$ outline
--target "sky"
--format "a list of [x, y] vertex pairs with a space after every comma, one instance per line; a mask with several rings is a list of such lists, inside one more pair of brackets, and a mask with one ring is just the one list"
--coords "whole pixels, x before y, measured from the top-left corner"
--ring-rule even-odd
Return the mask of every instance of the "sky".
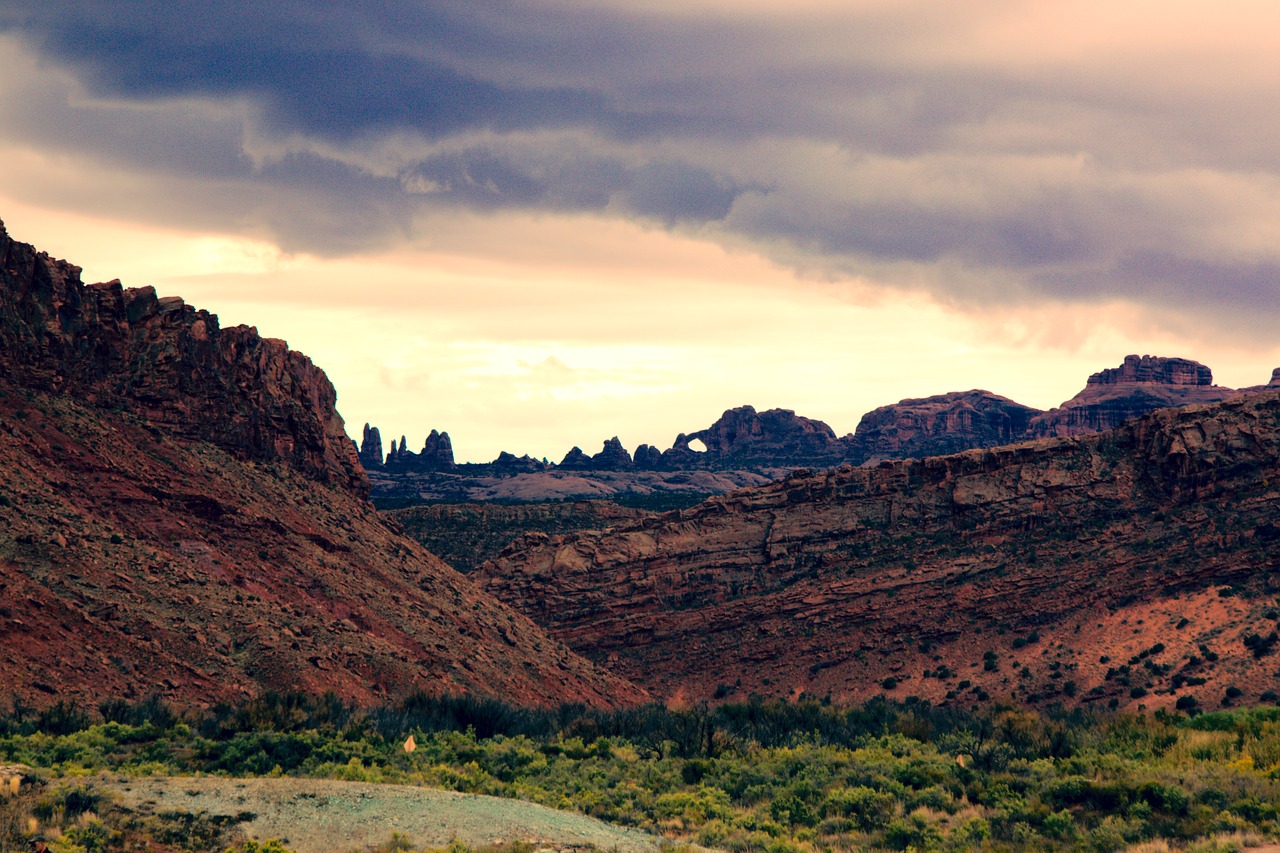
[[1229, 387], [1264, 384], [1280, 361], [1280, 9], [1273, 2], [916, 0], [655, 0], [651, 2], [364, 0], [343, 3], [158, 0], [0, 0], [0, 215], [12, 236], [84, 267], [84, 278], [148, 286], [288, 342], [327, 370], [353, 438], [368, 421], [417, 450], [431, 428], [450, 432], [459, 461], [487, 461], [503, 450], [559, 460], [574, 444], [594, 453], [608, 437], [665, 447], [738, 405], [788, 408], [849, 434], [866, 411], [898, 400], [978, 387], [1045, 409], [1074, 396], [1089, 375], [1133, 353], [1196, 358]]

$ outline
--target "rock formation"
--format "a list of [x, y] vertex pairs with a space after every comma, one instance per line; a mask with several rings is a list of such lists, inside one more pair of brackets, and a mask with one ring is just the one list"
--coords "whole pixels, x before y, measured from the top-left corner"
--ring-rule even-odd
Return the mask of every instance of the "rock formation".
[[[375, 497], [381, 502], [421, 499], [470, 501], [484, 499], [494, 478], [544, 472], [575, 474], [574, 486], [567, 491], [564, 477], [544, 477], [541, 486], [529, 480], [504, 491], [505, 500], [516, 493], [529, 500], [577, 499], [629, 492], [687, 495], [694, 490], [684, 472], [715, 472], [722, 484], [750, 482], [752, 477], [776, 478], [798, 468], [821, 469], [843, 463], [866, 464], [888, 459], [922, 458], [1054, 435], [1082, 435], [1108, 429], [1158, 408], [1215, 401], [1280, 385], [1280, 369], [1273, 373], [1271, 385], [1235, 390], [1214, 385], [1208, 367], [1186, 359], [1132, 355], [1118, 367], [1095, 373], [1081, 393], [1051, 412], [1042, 412], [987, 391], [974, 390], [900, 401], [865, 414], [854, 433], [837, 439], [829, 425], [780, 409], [758, 412], [750, 405], [728, 410], [709, 428], [678, 436], [666, 451], [641, 443], [632, 460], [615, 436], [594, 457], [575, 447], [556, 465], [540, 465], [533, 459], [520, 463], [509, 453], [493, 463], [435, 467], [417, 465], [414, 454], [392, 448], [398, 462], [388, 459], [389, 477], [374, 477]], [[422, 473], [444, 470], [448, 475], [432, 480]], [[705, 451], [694, 450], [691, 441], [703, 442]], [[632, 476], [630, 487], [616, 475]], [[699, 478], [700, 487], [709, 487], [712, 480]]]
[[245, 327], [220, 329], [216, 317], [145, 289], [80, 284], [77, 269], [13, 241], [0, 229], [0, 680], [10, 695], [37, 706], [65, 699], [92, 707], [107, 697], [140, 698], [155, 693], [182, 705], [235, 701], [269, 690], [330, 691], [357, 703], [388, 702], [419, 691], [474, 693], [545, 705], [578, 700], [605, 707], [642, 700], [644, 693], [577, 657], [386, 523], [364, 497], [367, 481], [335, 409], [333, 389], [324, 374], [303, 356]]
[[774, 409], [758, 413], [751, 405], [728, 410], [711, 426], [688, 436], [689, 440], [701, 440], [707, 449], [701, 458], [706, 464], [723, 467], [746, 464], [780, 466], [792, 465], [801, 459], [805, 465], [837, 464], [845, 457], [845, 449], [831, 428], [824, 422], [798, 416], [792, 410]]
[[662, 452], [656, 447], [650, 444], [642, 443], [637, 448], [634, 455], [633, 463], [636, 468], [642, 470], [657, 470], [662, 464]]
[[[618, 526], [608, 532], [526, 537], [480, 568], [488, 590], [529, 614], [567, 644], [662, 695], [710, 698], [713, 691], [862, 699], [900, 683], [905, 693], [940, 701], [993, 697], [1129, 703], [1140, 695], [1148, 706], [1170, 706], [1191, 680], [1205, 705], [1232, 683], [1253, 694], [1270, 688], [1275, 661], [1250, 655], [1246, 637], [1274, 630], [1280, 539], [1274, 513], [1280, 476], [1280, 393], [1264, 392], [1213, 405], [1160, 410], [1107, 433], [804, 475], [714, 498], [694, 508]], [[1119, 664], [1160, 642], [1153, 669], [1107, 673], [1107, 657]]]
[[603, 449], [592, 457], [591, 461], [593, 470], [608, 471], [625, 471], [634, 468], [633, 461], [630, 455], [622, 445], [620, 439], [616, 436], [604, 442]]
[[432, 429], [425, 441], [424, 446], [418, 457], [419, 468], [423, 470], [444, 471], [453, 470], [455, 463], [451, 441], [449, 434]]
[[366, 422], [364, 426], [362, 440], [360, 444], [358, 458], [365, 471], [381, 469], [384, 463], [383, 452], [383, 445], [380, 433], [377, 427], [372, 427]]
[[991, 447], [1014, 443], [1026, 435], [1031, 418], [1040, 411], [986, 391], [973, 390], [917, 399], [906, 399], [896, 404], [878, 408], [863, 416], [853, 436], [845, 438], [848, 459], [856, 465], [870, 460], [916, 458], [954, 453], [967, 449]]
[[1089, 377], [1085, 389], [1059, 407], [1033, 417], [1028, 432], [1029, 437], [1082, 435], [1109, 430], [1127, 421], [1160, 408], [1218, 402], [1236, 395], [1237, 390], [1213, 385], [1211, 369], [1194, 361], [1178, 358], [1128, 355], [1119, 367], [1101, 371]]
[[[427, 437], [421, 451], [417, 453], [408, 450], [407, 438], [403, 435], [397, 445], [395, 441], [381, 468], [391, 475], [422, 473], [449, 472], [456, 468], [450, 436], [447, 432], [439, 432], [433, 429]], [[377, 428], [372, 429], [373, 435], [378, 436]], [[378, 470], [375, 465], [367, 470]]]
[[206, 440], [250, 460], [284, 460], [312, 478], [367, 494], [368, 482], [336, 409], [336, 393], [325, 375], [304, 354], [289, 350], [284, 341], [261, 337], [253, 327], [220, 328], [216, 317], [187, 305], [178, 297], [158, 298], [152, 287], [124, 289], [118, 281], [86, 286], [80, 282], [80, 269], [11, 239], [0, 222], [0, 382], [46, 392], [71, 394], [100, 407], [128, 410], [169, 433]]

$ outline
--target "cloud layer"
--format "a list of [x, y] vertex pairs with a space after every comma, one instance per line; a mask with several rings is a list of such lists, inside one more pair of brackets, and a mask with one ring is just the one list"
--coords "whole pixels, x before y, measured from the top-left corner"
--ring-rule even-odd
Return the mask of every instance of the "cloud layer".
[[8, 0], [0, 5], [0, 30], [17, 72], [0, 83], [4, 145], [93, 164], [116, 179], [83, 178], [85, 204], [269, 238], [288, 250], [337, 255], [429, 238], [419, 224], [444, 210], [556, 212], [635, 220], [760, 252], [817, 278], [851, 277], [917, 290], [968, 308], [1022, 302], [1127, 300], [1237, 333], [1269, 334], [1280, 299], [1280, 114], [1273, 109], [1280, 77], [1272, 58], [1280, 17], [1268, 4], [1064, 4], [1008, 0], [946, 5], [905, 2], [693, 4], [368, 1], [360, 3]]

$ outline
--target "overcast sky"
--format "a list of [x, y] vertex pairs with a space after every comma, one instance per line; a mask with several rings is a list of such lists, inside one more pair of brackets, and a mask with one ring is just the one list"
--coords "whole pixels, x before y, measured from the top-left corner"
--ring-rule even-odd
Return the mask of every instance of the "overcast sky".
[[608, 436], [663, 446], [739, 404], [790, 408], [850, 433], [865, 410], [903, 398], [981, 387], [1045, 409], [1075, 394], [1089, 374], [1136, 352], [1194, 358], [1211, 366], [1221, 385], [1263, 384], [1280, 361], [1280, 60], [1280, 13], [1272, 2], [1033, 2], [1029, 0], [702, 2], [250, 2], [0, 0], [0, 215], [14, 236], [85, 267], [85, 277], [146, 284], [288, 341], [329, 371], [352, 435], [368, 420], [418, 449], [430, 428], [449, 430], [460, 458], [484, 461], [503, 449], [558, 459], [575, 443], [593, 453]]

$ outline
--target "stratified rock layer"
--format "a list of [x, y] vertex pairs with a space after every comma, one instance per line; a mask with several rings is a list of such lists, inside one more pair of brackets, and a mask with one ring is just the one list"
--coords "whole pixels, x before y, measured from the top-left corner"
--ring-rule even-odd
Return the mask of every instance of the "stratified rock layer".
[[494, 556], [512, 541], [529, 532], [551, 535], [587, 529], [601, 529], [647, 517], [651, 514], [643, 510], [623, 507], [608, 500], [521, 504], [493, 503], [455, 503], [413, 507], [385, 512], [408, 534], [461, 572], [469, 573], [486, 560]]
[[604, 706], [640, 701], [645, 694], [573, 654], [523, 617], [497, 602], [386, 522], [364, 497], [367, 483], [333, 406], [333, 386], [308, 359], [243, 327], [220, 330], [215, 317], [144, 289], [80, 285], [77, 269], [3, 237], [0, 243], [0, 681], [8, 695], [39, 706], [66, 699], [92, 708], [104, 698], [160, 695], [184, 705], [238, 699], [267, 691], [332, 692], [361, 704], [404, 697], [418, 691], [473, 693], [542, 704], [581, 701]]
[[304, 355], [288, 349], [284, 341], [260, 337], [253, 327], [220, 328], [216, 316], [192, 308], [176, 297], [158, 298], [152, 287], [124, 289], [118, 281], [87, 286], [80, 282], [80, 269], [11, 239], [0, 222], [0, 381], [37, 390], [69, 394], [104, 408], [124, 408], [171, 434], [210, 441], [243, 457], [260, 460], [283, 460], [313, 479], [338, 483], [360, 494], [368, 494], [368, 481], [335, 407], [336, 394], [326, 375]]
[[[856, 699], [879, 693], [889, 677], [913, 694], [941, 700], [960, 695], [1132, 700], [1128, 679], [1107, 678], [1099, 657], [1137, 654], [1136, 642], [1161, 640], [1168, 668], [1142, 677], [1151, 682], [1148, 704], [1173, 704], [1173, 678], [1206, 678], [1204, 690], [1222, 689], [1234, 678], [1244, 690], [1265, 690], [1276, 661], [1255, 659], [1241, 642], [1251, 631], [1266, 636], [1275, 626], [1266, 604], [1275, 600], [1280, 550], [1275, 514], [1280, 478], [1280, 393], [1265, 392], [1220, 404], [1156, 412], [1108, 433], [800, 476], [712, 499], [696, 507], [600, 532], [518, 541], [480, 569], [490, 591], [529, 614], [567, 644], [661, 694], [703, 697], [732, 690]], [[1217, 612], [1216, 584], [1239, 584], [1250, 591]], [[1206, 663], [1200, 643], [1221, 657], [1222, 665]]]
[[845, 439], [849, 446], [848, 459], [856, 465], [872, 460], [914, 458], [949, 454], [968, 449], [991, 447], [1014, 443], [1025, 437], [1030, 421], [1040, 411], [986, 391], [972, 390], [916, 399], [907, 399], [893, 405], [881, 407], [863, 416], [854, 435]]
[[1027, 437], [1083, 435], [1109, 430], [1155, 409], [1223, 401], [1239, 393], [1234, 389], [1213, 385], [1211, 369], [1188, 359], [1129, 355], [1119, 367], [1103, 370], [1089, 377], [1084, 390], [1058, 407], [1032, 418]]
[[698, 461], [709, 467], [725, 467], [751, 465], [783, 466], [796, 463], [812, 465], [828, 462], [833, 465], [845, 458], [846, 450], [827, 423], [799, 416], [792, 410], [776, 409], [758, 412], [750, 405], [725, 411], [709, 428], [688, 434], [687, 441], [701, 440], [707, 449]]

